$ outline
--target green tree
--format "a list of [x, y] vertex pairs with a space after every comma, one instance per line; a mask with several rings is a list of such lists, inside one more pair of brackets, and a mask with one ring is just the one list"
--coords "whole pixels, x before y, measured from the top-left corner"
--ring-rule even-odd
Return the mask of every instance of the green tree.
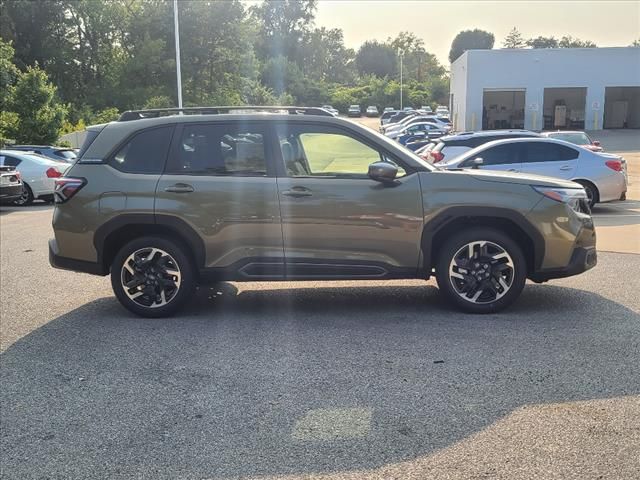
[[552, 48], [558, 48], [558, 41], [555, 37], [551, 36], [551, 37], [538, 36], [538, 37], [530, 39], [526, 41], [527, 45], [528, 46], [535, 49]]
[[308, 34], [301, 49], [301, 53], [304, 59], [302, 70], [307, 77], [333, 83], [351, 83], [355, 78], [356, 71], [354, 62], [355, 54], [353, 50], [345, 47], [342, 29], [327, 29], [323, 27], [314, 30]]
[[461, 56], [465, 51], [473, 49], [492, 49], [494, 45], [495, 39], [494, 34], [478, 29], [466, 30], [457, 34], [452, 43], [449, 55], [449, 59], [451, 63]]
[[590, 41], [585, 41], [569, 36], [563, 36], [559, 42], [559, 48], [596, 48], [597, 46], [596, 44]]
[[51, 144], [56, 142], [66, 116], [67, 109], [55, 99], [56, 87], [50, 83], [47, 74], [42, 70], [36, 67], [27, 67], [26, 72], [20, 75], [16, 83], [10, 105], [10, 109], [17, 115], [18, 119], [17, 123], [9, 133], [17, 143]]
[[356, 55], [355, 61], [358, 71], [362, 75], [374, 75], [378, 77], [391, 77], [397, 72], [399, 59], [397, 53], [390, 45], [374, 41], [366, 41], [359, 49]]
[[301, 66], [303, 62], [300, 50], [313, 25], [317, 4], [316, 0], [287, 0], [269, 1], [265, 0], [259, 5], [252, 7], [250, 11], [251, 16], [258, 26], [258, 34], [256, 40], [256, 47], [259, 58], [264, 61], [270, 58], [283, 56]]
[[435, 56], [425, 50], [424, 41], [411, 32], [400, 32], [396, 38], [392, 39], [390, 38], [387, 42], [395, 52], [400, 51], [404, 52], [403, 65], [404, 73], [408, 78], [416, 80], [420, 82], [424, 81], [431, 76], [441, 76], [446, 74], [445, 68], [440, 64]]
[[509, 49], [517, 49], [524, 48], [527, 44], [521, 33], [514, 27], [508, 34], [505, 38], [503, 42], [503, 47]]

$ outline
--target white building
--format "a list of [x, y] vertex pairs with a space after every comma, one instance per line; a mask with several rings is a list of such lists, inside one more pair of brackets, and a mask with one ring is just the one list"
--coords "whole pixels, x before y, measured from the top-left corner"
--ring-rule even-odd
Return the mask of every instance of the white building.
[[451, 64], [450, 110], [455, 130], [462, 131], [504, 128], [524, 128], [534, 130], [565, 129], [640, 128], [640, 47], [610, 48], [469, 50]]

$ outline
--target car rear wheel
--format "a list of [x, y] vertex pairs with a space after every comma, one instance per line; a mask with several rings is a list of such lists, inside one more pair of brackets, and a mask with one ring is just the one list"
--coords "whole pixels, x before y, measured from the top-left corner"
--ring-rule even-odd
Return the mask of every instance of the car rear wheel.
[[15, 205], [22, 206], [27, 206], [33, 203], [34, 196], [30, 187], [25, 182], [23, 185], [23, 189], [20, 196], [13, 202]]
[[130, 242], [120, 249], [113, 261], [111, 269], [111, 283], [116, 296], [123, 306], [135, 314], [145, 317], [162, 317], [171, 315], [178, 311], [193, 293], [195, 286], [195, 270], [192, 262], [178, 243], [162, 237], [143, 237]]
[[436, 268], [436, 277], [440, 291], [449, 301], [462, 310], [471, 313], [491, 313], [499, 311], [510, 305], [520, 295], [526, 280], [526, 261], [520, 248], [510, 237], [497, 230], [486, 228], [473, 228], [456, 234], [439, 250]]
[[590, 209], [592, 209], [599, 200], [599, 195], [596, 187], [592, 184], [588, 182], [584, 181], [576, 181], [584, 187], [587, 197]]

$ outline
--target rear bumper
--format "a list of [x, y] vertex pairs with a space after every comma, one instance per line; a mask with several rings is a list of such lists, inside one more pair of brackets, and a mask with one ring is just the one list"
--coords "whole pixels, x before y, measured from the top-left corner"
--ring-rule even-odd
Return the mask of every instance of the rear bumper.
[[0, 188], [0, 201], [9, 201], [17, 199], [21, 196], [23, 187], [21, 183], [17, 185], [12, 185], [4, 186]]
[[103, 276], [107, 275], [109, 273], [100, 263], [91, 262], [60, 256], [58, 253], [58, 247], [55, 239], [49, 239], [49, 262], [52, 267], [59, 269], [67, 270]]
[[578, 247], [574, 249], [570, 262], [566, 267], [557, 269], [541, 270], [529, 276], [531, 280], [538, 283], [547, 281], [551, 279], [570, 277], [584, 272], [596, 266], [597, 262], [597, 252], [595, 247]]

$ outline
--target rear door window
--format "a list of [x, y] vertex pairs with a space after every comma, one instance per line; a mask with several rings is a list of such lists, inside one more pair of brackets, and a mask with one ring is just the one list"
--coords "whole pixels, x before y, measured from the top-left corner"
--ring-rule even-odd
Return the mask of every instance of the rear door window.
[[109, 164], [118, 170], [128, 173], [149, 174], [158, 174], [162, 172], [168, 153], [169, 146], [174, 126], [170, 125], [141, 131], [137, 134], [116, 152], [110, 159]]
[[194, 175], [214, 175], [267, 176], [267, 166], [265, 142], [266, 137], [262, 127], [258, 125], [238, 124], [200, 124], [184, 125], [167, 166], [166, 173]]

